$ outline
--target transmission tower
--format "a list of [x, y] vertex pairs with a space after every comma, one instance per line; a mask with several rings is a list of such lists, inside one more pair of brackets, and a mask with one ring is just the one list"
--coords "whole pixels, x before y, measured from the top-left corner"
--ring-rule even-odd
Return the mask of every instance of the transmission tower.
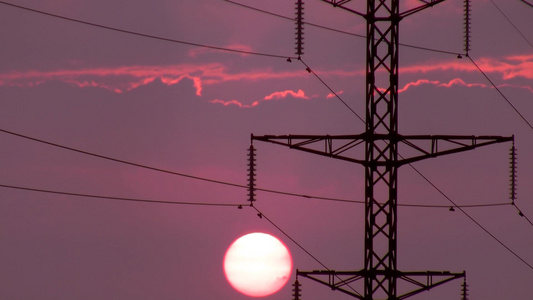
[[[419, 6], [400, 13], [399, 0], [367, 0], [367, 12], [360, 12], [349, 7], [350, 0], [320, 0], [360, 16], [366, 20], [366, 127], [363, 133], [351, 135], [277, 135], [251, 136], [252, 140], [268, 142], [285, 146], [290, 148], [359, 164], [365, 168], [365, 207], [364, 268], [356, 271], [336, 271], [330, 270], [308, 271], [297, 271], [297, 275], [320, 283], [333, 289], [363, 300], [385, 299], [390, 300], [404, 299], [456, 279], [465, 277], [465, 272], [433, 271], [405, 272], [397, 269], [397, 208], [398, 204], [397, 191], [398, 169], [403, 165], [430, 158], [471, 150], [478, 147], [504, 142], [512, 141], [514, 137], [490, 136], [429, 135], [400, 135], [398, 129], [399, 23], [406, 17], [445, 1], [446, 0], [423, 0]], [[398, 284], [401, 280], [413, 286], [409, 291], [398, 291]], [[363, 291], [354, 290], [349, 284], [363, 280]], [[364, 157], [358, 157], [362, 151], [354, 151], [364, 145]]]

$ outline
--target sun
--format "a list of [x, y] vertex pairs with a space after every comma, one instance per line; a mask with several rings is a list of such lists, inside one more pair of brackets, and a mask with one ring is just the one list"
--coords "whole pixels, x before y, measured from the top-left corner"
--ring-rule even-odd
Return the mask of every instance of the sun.
[[292, 261], [291, 256], [286, 246], [276, 238], [271, 235], [263, 233], [255, 232], [243, 236], [234, 241], [230, 246], [226, 252], [223, 265], [226, 278], [233, 288], [246, 295], [254, 297], [262, 297], [270, 295], [280, 290], [287, 282], [290, 276], [292, 269]]

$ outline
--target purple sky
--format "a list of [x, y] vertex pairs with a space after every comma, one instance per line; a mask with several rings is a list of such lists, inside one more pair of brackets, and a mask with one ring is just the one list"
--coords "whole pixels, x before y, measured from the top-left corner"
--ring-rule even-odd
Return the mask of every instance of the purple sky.
[[[359, 134], [365, 125], [297, 60], [227, 52], [135, 36], [62, 20], [0, 4], [1, 59], [0, 70], [0, 129], [123, 160], [200, 177], [244, 185], [250, 134]], [[245, 233], [260, 231], [278, 236], [290, 249], [296, 269], [305, 270], [324, 269], [293, 242], [251, 208], [217, 207], [142, 203], [68, 196], [0, 188], [0, 299], [235, 299], [250, 299], [233, 290], [224, 277], [221, 261], [229, 244]], [[467, 273], [471, 300], [526, 299], [531, 293], [533, 254], [533, 226], [510, 205], [464, 209], [467, 213], [526, 262], [522, 262], [458, 210], [451, 212], [446, 208], [399, 207], [398, 268], [405, 271], [446, 270]], [[533, 131], [467, 58], [457, 59], [455, 55], [400, 47], [400, 134], [514, 135], [518, 154], [518, 208], [533, 221]], [[284, 56], [294, 56], [294, 22], [218, 0], [73, 0], [9, 1], [15, 4], [89, 22], [188, 42]], [[0, 184], [76, 193], [168, 201], [246, 204], [247, 190], [134, 167], [50, 146], [0, 132]], [[517, 0], [477, 0], [472, 3], [471, 56], [522, 115], [533, 124], [533, 8]], [[364, 205], [328, 201], [258, 192], [256, 208], [331, 270], [360, 270], [363, 266]], [[364, 169], [359, 165], [333, 160], [257, 141], [257, 187], [291, 193], [363, 201]], [[509, 203], [509, 142], [417, 163], [413, 165], [459, 205]], [[360, 115], [364, 117], [365, 39], [306, 25], [303, 61]], [[400, 43], [458, 53], [463, 52], [463, 1], [450, 0], [401, 21]], [[399, 171], [399, 204], [448, 205], [452, 204], [408, 166]], [[315, 0], [305, 2], [305, 21], [364, 35], [364, 19]], [[294, 1], [277, 0], [261, 1], [241, 0], [243, 4], [290, 17], [294, 16]], [[301, 278], [303, 299], [353, 299]], [[411, 299], [459, 299], [462, 279]], [[264, 299], [290, 299], [293, 279], [278, 293]], [[411, 0], [402, 2], [403, 9], [422, 2]]]

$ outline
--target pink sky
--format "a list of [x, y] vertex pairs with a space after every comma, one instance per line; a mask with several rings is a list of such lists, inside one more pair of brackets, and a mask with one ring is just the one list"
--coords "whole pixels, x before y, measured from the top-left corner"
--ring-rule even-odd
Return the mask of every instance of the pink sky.
[[[247, 180], [246, 151], [250, 144], [250, 134], [359, 134], [365, 126], [314, 74], [318, 76], [357, 113], [364, 118], [365, 39], [306, 25], [303, 61], [284, 59], [294, 56], [294, 22], [218, 0], [151, 1], [13, 0], [7, 2], [98, 24], [193, 43], [282, 56], [274, 57], [228, 52], [140, 37], [75, 23], [0, 5], [3, 42], [0, 52], [0, 128], [82, 150], [184, 174], [243, 185]], [[1, 299], [250, 299], [233, 290], [224, 277], [221, 261], [228, 246], [244, 233], [262, 231], [277, 236], [290, 248], [294, 267], [305, 271], [323, 268], [291, 240], [251, 208], [217, 207], [141, 203], [67, 196], [0, 188]], [[526, 216], [533, 220], [533, 158], [533, 131], [467, 58], [457, 59], [457, 55], [400, 47], [400, 133], [409, 134], [514, 135], [518, 154], [518, 205]], [[2, 133], [0, 184], [66, 192], [168, 201], [246, 204], [247, 190], [115, 163]], [[446, 208], [399, 207], [398, 267], [405, 271], [444, 270], [467, 273], [471, 300], [526, 299], [530, 293], [533, 270], [514, 256], [459, 211], [451, 212]], [[481, 0], [472, 2], [472, 35], [470, 56], [521, 114], [533, 124], [533, 42], [532, 8], [519, 0]], [[362, 205], [258, 192], [256, 208], [329, 268], [336, 270], [358, 270], [363, 267], [364, 209]], [[332, 198], [363, 200], [364, 172], [363, 167], [255, 141], [258, 188]], [[415, 167], [459, 205], [509, 203], [509, 143], [416, 163]], [[462, 1], [450, 0], [401, 21], [401, 43], [462, 54]], [[511, 206], [465, 209], [470, 215], [527, 262], [533, 266], [533, 227]], [[399, 173], [399, 204], [452, 205], [407, 165]], [[358, 34], [365, 32], [363, 19], [318, 1], [305, 1], [306, 21]], [[307, 280], [301, 279], [303, 299], [353, 299]], [[244, 1], [240, 3], [285, 16], [294, 16], [293, 1]], [[460, 299], [460, 280], [422, 294], [412, 299]], [[280, 292], [264, 299], [290, 299], [292, 278]], [[510, 25], [495, 4], [514, 22]], [[405, 9], [420, 1], [405, 1]]]

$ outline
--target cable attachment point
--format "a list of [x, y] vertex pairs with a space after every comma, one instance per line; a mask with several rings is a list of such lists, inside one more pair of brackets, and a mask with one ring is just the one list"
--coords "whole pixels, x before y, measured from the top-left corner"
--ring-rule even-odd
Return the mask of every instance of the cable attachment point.
[[255, 195], [255, 188], [256, 174], [255, 176], [256, 169], [255, 148], [251, 144], [248, 150], [248, 201], [250, 201], [251, 206], [255, 200], [256, 202]]
[[303, 38], [303, 26], [304, 22], [303, 21], [303, 17], [304, 13], [303, 12], [304, 9], [303, 4], [304, 6], [303, 0], [297, 0], [296, 5], [296, 46], [296, 50], [295, 54], [299, 57], [303, 54]]
[[301, 287], [300, 289], [301, 284], [299, 283], [298, 279], [296, 279], [293, 285], [293, 300], [300, 300], [301, 298]]
[[513, 144], [509, 152], [510, 156], [510, 199], [514, 205], [514, 203], [517, 197], [517, 163], [516, 161], [517, 157], [516, 153], [516, 149], [513, 142]]

